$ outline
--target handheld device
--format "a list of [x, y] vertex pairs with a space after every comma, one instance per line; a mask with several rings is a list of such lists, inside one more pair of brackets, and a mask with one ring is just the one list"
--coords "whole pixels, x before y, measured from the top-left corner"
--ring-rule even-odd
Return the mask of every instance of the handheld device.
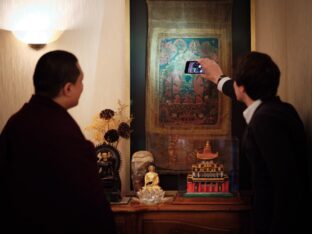
[[185, 73], [190, 74], [204, 74], [204, 72], [201, 65], [196, 61], [187, 61], [186, 64], [185, 69]]

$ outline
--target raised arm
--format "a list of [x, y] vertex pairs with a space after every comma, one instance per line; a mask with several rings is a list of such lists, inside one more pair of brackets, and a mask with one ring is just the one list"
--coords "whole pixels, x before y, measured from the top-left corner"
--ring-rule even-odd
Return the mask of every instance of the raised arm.
[[202, 77], [207, 79], [217, 85], [219, 91], [220, 91], [231, 98], [235, 100], [237, 98], [236, 97], [233, 85], [233, 80], [228, 77], [224, 76], [223, 72], [221, 68], [217, 62], [208, 58], [202, 58], [197, 61], [202, 65], [202, 66], [205, 73], [201, 75]]
[[220, 66], [215, 61], [208, 58], [202, 58], [197, 61], [202, 65], [202, 66], [205, 73], [201, 76], [207, 79], [216, 84], [217, 84], [218, 80], [223, 74], [223, 72]]

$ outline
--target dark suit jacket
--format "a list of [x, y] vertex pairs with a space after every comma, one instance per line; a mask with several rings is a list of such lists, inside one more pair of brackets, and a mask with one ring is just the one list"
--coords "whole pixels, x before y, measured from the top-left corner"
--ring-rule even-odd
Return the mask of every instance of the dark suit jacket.
[[[251, 164], [252, 170], [252, 180], [254, 193], [253, 202], [253, 228], [255, 233], [299, 233], [300, 223], [305, 219], [302, 215], [303, 209], [307, 205], [305, 199], [308, 192], [308, 160], [306, 139], [303, 124], [295, 109], [290, 104], [282, 102], [277, 96], [271, 99], [263, 101], [256, 110], [250, 122], [247, 127], [242, 144], [244, 153], [248, 158]], [[235, 99], [235, 95], [232, 80], [225, 82], [223, 89], [223, 93]]]
[[105, 198], [98, 177], [95, 151], [92, 143], [86, 140], [77, 124], [65, 109], [49, 99], [35, 95], [18, 112], [9, 119], [1, 134], [0, 149], [0, 185], [1, 197], [0, 201], [2, 217], [5, 217], [4, 224], [9, 224], [10, 234], [20, 229], [24, 233], [115, 233], [115, 227], [114, 218], [109, 204]]

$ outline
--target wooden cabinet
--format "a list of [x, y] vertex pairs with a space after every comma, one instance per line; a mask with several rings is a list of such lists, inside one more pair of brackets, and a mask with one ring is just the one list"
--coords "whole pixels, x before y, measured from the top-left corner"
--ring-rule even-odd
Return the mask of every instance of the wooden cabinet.
[[120, 234], [195, 234], [219, 234], [240, 233], [247, 234], [249, 223], [249, 206], [246, 202], [239, 198], [191, 198], [173, 197], [163, 204], [151, 205], [144, 205], [132, 199], [127, 205], [112, 205], [112, 209], [115, 214], [118, 229]]

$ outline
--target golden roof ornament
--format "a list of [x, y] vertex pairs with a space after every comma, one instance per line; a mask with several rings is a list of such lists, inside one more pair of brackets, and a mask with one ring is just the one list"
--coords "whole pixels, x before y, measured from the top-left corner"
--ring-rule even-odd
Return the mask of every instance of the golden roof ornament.
[[197, 152], [196, 157], [198, 158], [196, 159], [205, 160], [210, 160], [214, 159], [218, 157], [218, 152], [215, 153], [211, 152], [211, 146], [209, 140], [206, 143], [206, 144], [202, 152]]

